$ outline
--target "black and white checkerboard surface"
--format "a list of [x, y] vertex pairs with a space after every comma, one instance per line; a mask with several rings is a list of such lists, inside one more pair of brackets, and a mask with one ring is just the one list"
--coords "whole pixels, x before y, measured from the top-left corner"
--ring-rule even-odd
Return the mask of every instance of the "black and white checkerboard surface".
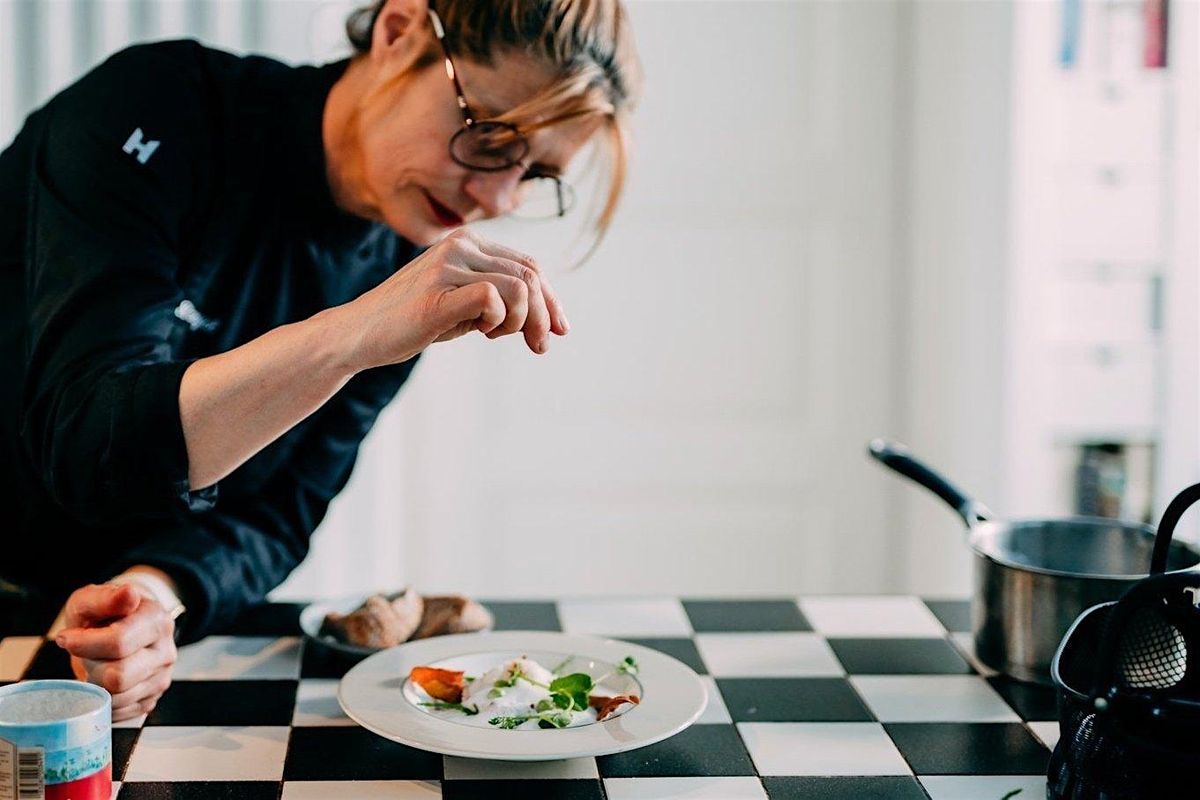
[[[150, 716], [114, 728], [114, 775], [121, 800], [204, 798], [230, 800], [359, 800], [503, 797], [632, 800], [746, 800], [767, 798], [989, 800], [1045, 798], [1045, 769], [1057, 732], [1054, 691], [1012, 682], [979, 667], [971, 654], [967, 602], [900, 596], [830, 597], [742, 601], [661, 598], [489, 603], [500, 629], [556, 630], [613, 636], [665, 651], [701, 673], [709, 692], [709, 706], [697, 724], [664, 742], [618, 755], [547, 763], [517, 764], [444, 757], [392, 743], [363, 730], [341, 714], [336, 699], [337, 681], [351, 664], [298, 637], [298, 605], [276, 604], [256, 609], [229, 632], [182, 649], [171, 688]], [[66, 658], [58, 647], [37, 637], [11, 637], [0, 642], [0, 681], [71, 676]]]

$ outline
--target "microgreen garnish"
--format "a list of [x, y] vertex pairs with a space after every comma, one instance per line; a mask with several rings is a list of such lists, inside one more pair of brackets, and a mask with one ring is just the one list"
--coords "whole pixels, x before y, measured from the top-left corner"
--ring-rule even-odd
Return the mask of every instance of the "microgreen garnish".
[[419, 705], [433, 708], [436, 710], [458, 710], [470, 716], [478, 714], [479, 710], [477, 706], [466, 706], [461, 703], [450, 703], [437, 700], [430, 702], [420, 702]]

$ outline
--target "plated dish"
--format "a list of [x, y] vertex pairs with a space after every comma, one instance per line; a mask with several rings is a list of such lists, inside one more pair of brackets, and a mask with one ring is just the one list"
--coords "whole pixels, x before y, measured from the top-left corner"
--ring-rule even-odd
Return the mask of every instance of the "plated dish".
[[691, 725], [701, 715], [708, 699], [701, 680], [689, 667], [661, 652], [619, 640], [537, 631], [507, 631], [442, 636], [410, 642], [372, 655], [347, 672], [339, 686], [338, 699], [346, 714], [365, 728], [394, 741], [438, 753], [484, 759], [532, 761], [603, 755], [637, 748], [665, 739]]

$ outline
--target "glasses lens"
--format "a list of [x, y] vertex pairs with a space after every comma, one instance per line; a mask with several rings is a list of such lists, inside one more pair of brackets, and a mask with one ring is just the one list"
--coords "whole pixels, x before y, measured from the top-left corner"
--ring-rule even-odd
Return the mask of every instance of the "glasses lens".
[[520, 188], [522, 193], [520, 203], [513, 215], [525, 219], [549, 219], [564, 215], [574, 203], [574, 193], [570, 186], [553, 177], [534, 177], [523, 181]]
[[529, 146], [527, 141], [514, 126], [495, 122], [482, 122], [461, 129], [450, 141], [451, 156], [460, 164], [473, 169], [495, 171], [506, 169], [520, 162], [527, 154]]

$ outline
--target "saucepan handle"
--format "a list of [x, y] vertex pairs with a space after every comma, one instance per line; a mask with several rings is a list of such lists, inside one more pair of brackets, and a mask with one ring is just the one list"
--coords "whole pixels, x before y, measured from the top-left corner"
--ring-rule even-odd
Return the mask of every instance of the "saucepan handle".
[[910, 479], [931, 491], [953, 508], [970, 529], [979, 522], [991, 519], [993, 514], [981, 503], [970, 497], [933, 469], [912, 456], [906, 447], [898, 443], [882, 439], [874, 439], [868, 445], [869, 454], [878, 461], [894, 471]]

